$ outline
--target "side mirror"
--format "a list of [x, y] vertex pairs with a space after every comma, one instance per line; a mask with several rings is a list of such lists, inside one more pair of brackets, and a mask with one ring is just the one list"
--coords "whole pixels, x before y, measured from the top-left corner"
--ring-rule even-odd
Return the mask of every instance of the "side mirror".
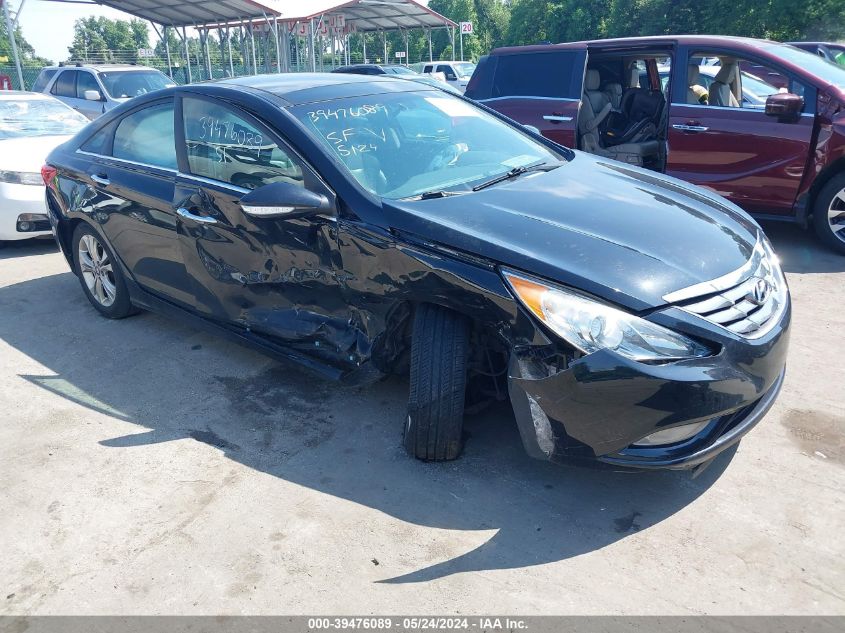
[[99, 91], [95, 90], [84, 90], [84, 99], [90, 101], [101, 101], [102, 97]]
[[785, 120], [796, 119], [800, 114], [804, 105], [804, 99], [798, 95], [791, 93], [776, 93], [768, 96], [765, 105], [765, 114], [771, 116], [776, 117], [781, 120]]
[[331, 204], [326, 196], [313, 192], [301, 186], [286, 182], [275, 182], [260, 187], [244, 195], [240, 200], [241, 209], [250, 217], [267, 219], [278, 218], [292, 218], [301, 217], [331, 210]]

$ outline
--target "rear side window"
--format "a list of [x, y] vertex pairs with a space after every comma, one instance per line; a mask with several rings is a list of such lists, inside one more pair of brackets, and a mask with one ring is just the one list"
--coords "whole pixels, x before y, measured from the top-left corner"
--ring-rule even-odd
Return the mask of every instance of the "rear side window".
[[174, 130], [174, 104], [170, 102], [151, 106], [128, 115], [121, 120], [116, 129], [113, 145], [113, 157], [165, 168], [176, 169], [177, 165]]
[[76, 86], [75, 88], [77, 71], [71, 70], [64, 70], [59, 75], [51, 90], [51, 93], [60, 97], [76, 97]]
[[[580, 97], [573, 89], [573, 70], [579, 58], [578, 51], [556, 51], [552, 52], [528, 53], [498, 56], [491, 97], [532, 96], [566, 98], [576, 98]], [[583, 67], [578, 74], [583, 74]]]
[[83, 151], [104, 156], [109, 155], [109, 147], [113, 134], [114, 128], [111, 123], [97, 132], [79, 147]]
[[38, 76], [34, 84], [33, 83], [32, 91], [37, 92], [42, 92], [57, 71], [56, 69], [44, 69]]

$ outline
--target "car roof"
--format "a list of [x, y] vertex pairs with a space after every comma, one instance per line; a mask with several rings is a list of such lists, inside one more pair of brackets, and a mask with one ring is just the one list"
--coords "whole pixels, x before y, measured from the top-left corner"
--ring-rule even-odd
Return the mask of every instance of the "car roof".
[[735, 46], [758, 48], [764, 45], [779, 44], [775, 41], [743, 37], [712, 35], [665, 35], [661, 36], [650, 36], [589, 40], [552, 44], [542, 44], [523, 46], [500, 47], [492, 51], [493, 55], [532, 52], [539, 52], [566, 49], [578, 49], [592, 47], [603, 48], [642, 47], [650, 45], [654, 46], [676, 44], [694, 45], [710, 47], [716, 47], [727, 42]]
[[88, 69], [103, 72], [127, 71], [148, 70], [157, 70], [147, 66], [127, 64], [81, 64], [67, 63], [69, 64], [47, 66], [43, 70], [76, 69]]
[[286, 101], [291, 105], [332, 100], [337, 98], [363, 96], [377, 94], [426, 90], [424, 85], [392, 77], [388, 75], [372, 76], [338, 73], [282, 73], [239, 77], [210, 82], [206, 85], [226, 86], [234, 88], [240, 86], [268, 92]]

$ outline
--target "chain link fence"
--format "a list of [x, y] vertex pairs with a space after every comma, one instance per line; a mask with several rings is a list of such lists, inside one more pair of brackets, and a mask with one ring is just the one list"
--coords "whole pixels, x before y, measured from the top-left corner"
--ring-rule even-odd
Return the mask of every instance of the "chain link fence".
[[[155, 68], [172, 77], [179, 84], [189, 83], [189, 75], [183, 55], [173, 54], [169, 68], [166, 57], [157, 56], [146, 58], [137, 58], [137, 51], [92, 51], [87, 60], [79, 62], [86, 64], [119, 63], [133, 64]], [[248, 63], [231, 63], [216, 56], [211, 59], [211, 74], [205, 59], [192, 55], [190, 77], [191, 82], [254, 74], [251, 55], [247, 55]], [[352, 51], [349, 56], [350, 63], [406, 64], [413, 69], [419, 71], [424, 63], [430, 61], [427, 54], [417, 56], [396, 58], [395, 51], [388, 50], [388, 57], [385, 63], [383, 46], [378, 46], [375, 51], [368, 48], [366, 61], [361, 51]], [[258, 74], [277, 73], [277, 62], [274, 52], [270, 54], [257, 47], [255, 58]], [[333, 54], [327, 53], [314, 61], [318, 72], [328, 72], [346, 63], [345, 55], [341, 52]], [[308, 53], [301, 49], [291, 49], [290, 72], [309, 72], [311, 67]], [[32, 89], [42, 67], [24, 66], [22, 70], [26, 91]], [[0, 75], [8, 75], [13, 89], [22, 90], [16, 67], [12, 64], [0, 65]], [[71, 66], [78, 62], [74, 61], [65, 64]], [[434, 61], [439, 61], [436, 55]]]

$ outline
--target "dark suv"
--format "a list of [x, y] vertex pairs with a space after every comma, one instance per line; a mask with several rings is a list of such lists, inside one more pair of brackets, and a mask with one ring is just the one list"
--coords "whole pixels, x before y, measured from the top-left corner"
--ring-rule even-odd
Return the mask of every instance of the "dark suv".
[[[577, 42], [563, 44], [500, 48], [481, 60], [465, 94], [534, 129], [560, 144], [663, 172], [718, 192], [759, 218], [788, 220], [805, 224], [811, 219], [822, 241], [845, 254], [845, 69], [792, 46], [762, 40], [715, 36], [666, 36]], [[743, 98], [751, 90], [755, 91], [756, 103]]]

